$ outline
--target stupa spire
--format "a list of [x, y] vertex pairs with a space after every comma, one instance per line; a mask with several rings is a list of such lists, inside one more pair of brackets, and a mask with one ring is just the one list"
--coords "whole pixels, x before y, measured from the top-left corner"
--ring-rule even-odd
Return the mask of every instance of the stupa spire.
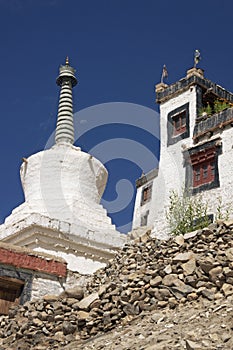
[[57, 85], [61, 86], [60, 94], [58, 110], [57, 124], [56, 128], [55, 141], [57, 143], [64, 143], [74, 144], [74, 132], [73, 111], [73, 107], [72, 88], [77, 84], [77, 80], [75, 76], [75, 69], [69, 65], [69, 59], [67, 56], [66, 60], [65, 65], [61, 65], [59, 71], [59, 75], [56, 81]]

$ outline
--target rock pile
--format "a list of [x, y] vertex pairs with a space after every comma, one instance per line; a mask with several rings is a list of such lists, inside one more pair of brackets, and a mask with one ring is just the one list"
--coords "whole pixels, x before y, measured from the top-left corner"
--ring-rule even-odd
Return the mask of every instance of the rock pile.
[[120, 324], [124, 325], [141, 313], [156, 309], [175, 308], [179, 305], [202, 299], [210, 301], [219, 300], [233, 295], [233, 221], [213, 223], [208, 228], [173, 238], [167, 241], [160, 241], [150, 236], [149, 232], [125, 245], [109, 263], [107, 267], [96, 272], [87, 286], [84, 297], [82, 288], [77, 287], [67, 291], [58, 297], [54, 296], [46, 296], [42, 300], [28, 303], [10, 310], [9, 316], [1, 319], [0, 341], [1, 349], [57, 349], [75, 340], [78, 341], [109, 330]]

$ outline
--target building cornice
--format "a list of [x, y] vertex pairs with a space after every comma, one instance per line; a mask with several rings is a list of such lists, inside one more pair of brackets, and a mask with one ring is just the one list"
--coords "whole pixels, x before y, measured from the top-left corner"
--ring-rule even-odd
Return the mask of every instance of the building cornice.
[[193, 68], [187, 72], [187, 76], [181, 79], [175, 83], [168, 86], [164, 84], [162, 88], [160, 83], [156, 87], [156, 102], [159, 104], [163, 103], [172, 98], [176, 96], [181, 94], [189, 89], [192, 85], [197, 85], [201, 87], [206, 90], [211, 91], [211, 93], [215, 95], [219, 98], [233, 103], [233, 94], [222, 87], [205, 78], [201, 73], [202, 70]]

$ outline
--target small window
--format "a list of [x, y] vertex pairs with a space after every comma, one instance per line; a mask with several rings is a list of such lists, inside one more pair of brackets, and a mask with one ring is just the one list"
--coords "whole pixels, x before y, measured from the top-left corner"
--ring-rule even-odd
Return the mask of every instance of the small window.
[[198, 165], [194, 170], [194, 179], [196, 182], [200, 181], [200, 168]]
[[193, 173], [193, 188], [208, 184], [211, 184], [215, 182], [216, 174], [218, 173], [217, 168], [217, 155], [215, 147], [210, 147], [212, 148], [203, 149], [200, 151], [191, 155], [191, 161]]
[[186, 103], [176, 108], [168, 113], [167, 118], [167, 146], [173, 145], [181, 140], [189, 137], [190, 135], [189, 120], [189, 103]]
[[208, 172], [209, 168], [208, 170], [208, 164], [205, 164], [204, 162], [203, 167], [203, 179], [207, 179], [208, 177]]
[[214, 181], [215, 169], [215, 164], [214, 162], [206, 161], [201, 164], [195, 165], [193, 167], [193, 187], [196, 187], [205, 184], [210, 183]]
[[152, 192], [152, 184], [145, 186], [142, 190], [141, 205], [142, 205], [150, 201]]
[[186, 110], [183, 111], [172, 117], [173, 121], [173, 136], [176, 136], [181, 134], [185, 132], [186, 130]]
[[211, 175], [214, 179], [215, 173], [215, 163], [213, 162], [210, 163], [211, 171]]
[[146, 213], [141, 216], [141, 226], [146, 226], [148, 221], [149, 209]]
[[186, 176], [185, 185], [187, 189], [191, 189], [193, 194], [195, 194], [218, 187], [220, 187], [220, 182], [218, 164], [218, 158], [221, 153], [222, 155], [222, 149], [221, 145], [220, 140], [213, 140], [189, 149], [188, 151], [184, 153], [185, 162], [186, 170]]
[[10, 308], [15, 305], [19, 304], [21, 294], [23, 289], [24, 283], [23, 281], [18, 279], [7, 277], [0, 277], [0, 315], [7, 315]]

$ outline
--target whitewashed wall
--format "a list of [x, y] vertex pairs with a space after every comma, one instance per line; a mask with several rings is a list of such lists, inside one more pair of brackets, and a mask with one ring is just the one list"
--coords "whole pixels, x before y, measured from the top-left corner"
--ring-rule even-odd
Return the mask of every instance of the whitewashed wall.
[[208, 203], [209, 213], [216, 215], [217, 211], [216, 209], [220, 202], [220, 200], [222, 201], [221, 212], [225, 215], [228, 209], [230, 217], [232, 217], [233, 211], [233, 161], [232, 163], [233, 155], [233, 128], [230, 126], [220, 132], [218, 131], [212, 136], [215, 137], [219, 136], [221, 138], [222, 148], [222, 153], [218, 157], [218, 165], [219, 175], [220, 187], [214, 188], [213, 189], [201, 192], [203, 199]]
[[[185, 169], [183, 166], [183, 161], [182, 146], [190, 147], [192, 143], [192, 138], [196, 115], [196, 107], [197, 103], [196, 98], [196, 87], [192, 85], [189, 90], [167, 101], [160, 106], [161, 153], [158, 176], [153, 181], [151, 201], [141, 206], [141, 199], [143, 187], [138, 188], [135, 205], [133, 224], [133, 228], [140, 226], [141, 216], [149, 210], [148, 222], [147, 225], [154, 227], [154, 233], [160, 237], [165, 236], [167, 223], [166, 222], [165, 214], [167, 203], [168, 205], [170, 191], [174, 189], [180, 191], [185, 182]], [[189, 114], [190, 136], [187, 138], [183, 139], [172, 145], [167, 146], [167, 137], [168, 139], [167, 124], [168, 114], [175, 109], [187, 103], [189, 103]]]

